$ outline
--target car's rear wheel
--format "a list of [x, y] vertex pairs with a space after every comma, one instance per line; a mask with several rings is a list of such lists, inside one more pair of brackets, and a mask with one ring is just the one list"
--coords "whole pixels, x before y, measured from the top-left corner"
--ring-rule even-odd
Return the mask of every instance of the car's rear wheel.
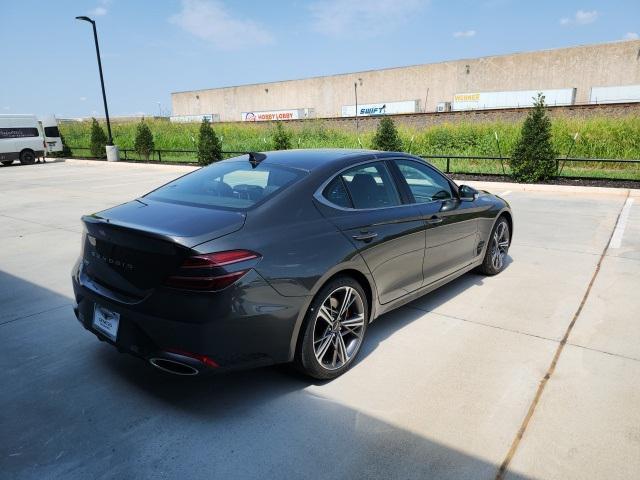
[[498, 220], [494, 226], [488, 241], [488, 245], [485, 254], [484, 260], [479, 269], [483, 273], [487, 275], [495, 275], [499, 273], [505, 268], [507, 255], [510, 244], [510, 231], [509, 224], [506, 218], [502, 215]]
[[362, 345], [369, 318], [369, 308], [366, 295], [360, 284], [350, 277], [338, 277], [323, 287], [316, 296], [310, 306], [305, 319], [304, 332], [296, 361], [299, 367], [305, 374], [317, 379], [333, 379], [348, 370], [353, 363]]
[[31, 150], [23, 150], [20, 154], [20, 163], [24, 165], [29, 165], [35, 163], [35, 158], [36, 160], [35, 153]]

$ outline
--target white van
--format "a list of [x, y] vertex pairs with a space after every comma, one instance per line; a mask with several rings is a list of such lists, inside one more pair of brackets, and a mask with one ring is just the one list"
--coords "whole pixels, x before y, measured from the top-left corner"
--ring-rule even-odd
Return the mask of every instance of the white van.
[[38, 157], [44, 157], [46, 146], [43, 133], [37, 119], [34, 115], [0, 115], [0, 163], [6, 166], [18, 160], [23, 164], [33, 164]]
[[63, 151], [63, 145], [58, 126], [56, 116], [51, 115], [47, 116], [37, 117], [43, 130], [46, 144], [46, 152], [49, 153]]

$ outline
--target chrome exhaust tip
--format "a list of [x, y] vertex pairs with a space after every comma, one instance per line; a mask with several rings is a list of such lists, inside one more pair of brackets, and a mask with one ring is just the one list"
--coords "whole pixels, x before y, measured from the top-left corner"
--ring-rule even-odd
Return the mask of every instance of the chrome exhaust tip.
[[154, 357], [149, 359], [149, 363], [156, 368], [167, 373], [183, 376], [194, 376], [199, 374], [199, 370], [196, 368], [190, 365], [179, 361], [166, 358]]

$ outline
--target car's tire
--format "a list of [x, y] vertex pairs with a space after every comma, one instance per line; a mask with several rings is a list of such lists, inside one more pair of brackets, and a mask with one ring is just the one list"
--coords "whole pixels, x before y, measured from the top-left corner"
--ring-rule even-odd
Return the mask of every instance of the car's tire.
[[308, 309], [302, 328], [302, 337], [299, 343], [296, 358], [296, 366], [305, 374], [316, 379], [326, 380], [338, 377], [351, 367], [363, 343], [370, 314], [366, 295], [360, 283], [348, 276], [340, 276], [332, 280], [320, 289]]
[[21, 165], [30, 165], [35, 163], [36, 157], [34, 151], [33, 151], [29, 149], [25, 149], [20, 153], [20, 157], [19, 157]]
[[9, 166], [13, 164], [13, 160], [8, 160], [10, 161], [1, 161], [2, 165], [7, 166]]
[[501, 272], [506, 267], [506, 259], [510, 243], [510, 232], [509, 223], [505, 216], [501, 216], [494, 225], [488, 240], [483, 263], [479, 266], [478, 270], [485, 275], [495, 275]]

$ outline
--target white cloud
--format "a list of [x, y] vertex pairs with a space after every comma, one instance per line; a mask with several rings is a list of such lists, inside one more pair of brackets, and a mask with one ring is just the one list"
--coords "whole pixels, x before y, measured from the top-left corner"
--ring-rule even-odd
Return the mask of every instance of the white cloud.
[[215, 47], [222, 50], [230, 50], [250, 46], [270, 44], [274, 42], [274, 38], [270, 32], [255, 21], [242, 18], [233, 17], [224, 4], [218, 0], [182, 0], [182, 8], [181, 12], [170, 17], [169, 21], [195, 36], [210, 43]]
[[473, 37], [478, 33], [474, 30], [467, 30], [465, 31], [458, 31], [453, 33], [454, 38], [464, 38]]
[[83, 96], [79, 97], [79, 100], [84, 102], [85, 100], [86, 102], [87, 98], [88, 97]]
[[324, 0], [314, 2], [309, 6], [312, 16], [312, 26], [314, 30], [327, 35], [340, 37], [345, 35], [374, 36], [379, 33], [391, 30], [408, 21], [414, 13], [426, 4], [428, 0]]
[[88, 14], [91, 16], [102, 16], [107, 15], [108, 11], [107, 7], [111, 4], [111, 0], [99, 0], [97, 6], [89, 11]]
[[640, 35], [636, 32], [628, 32], [624, 35], [624, 39], [627, 40], [635, 40], [640, 39]]
[[560, 22], [561, 25], [568, 25], [573, 24], [584, 25], [592, 23], [596, 21], [599, 15], [599, 13], [595, 10], [588, 11], [582, 10], [578, 10], [573, 17], [566, 17], [561, 19]]
[[9, 106], [5, 106], [4, 105], [3, 110], [8, 111], [12, 108]]
[[99, 6], [89, 11], [89, 15], [94, 16], [103, 16], [107, 14], [108, 12], [106, 8], [101, 6]]

